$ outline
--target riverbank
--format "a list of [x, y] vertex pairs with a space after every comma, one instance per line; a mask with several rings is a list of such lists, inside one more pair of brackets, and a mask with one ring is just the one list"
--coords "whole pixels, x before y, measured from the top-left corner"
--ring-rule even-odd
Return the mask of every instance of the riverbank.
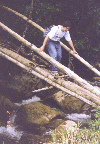
[[77, 122], [74, 118], [75, 115], [80, 115], [81, 119], [76, 118], [81, 122], [85, 119], [87, 121], [82, 123], [83, 126], [88, 126], [88, 117], [90, 121], [91, 119], [91, 111], [93, 108], [84, 102], [55, 88], [51, 89], [47, 91], [43, 91], [35, 94], [35, 92], [33, 95], [32, 91], [43, 88], [44, 87], [49, 86], [46, 82], [31, 74], [22, 69], [5, 59], [1, 57], [0, 58], [0, 63], [1, 61], [0, 70], [0, 107], [1, 111], [0, 118], [0, 139], [2, 144], [4, 142], [3, 141], [8, 144], [12, 142], [12, 143], [17, 144], [15, 143], [24, 144], [30, 144], [42, 142], [43, 143], [47, 142], [52, 141], [52, 137], [50, 132], [58, 127], [63, 124], [62, 123], [66, 121], [66, 125], [64, 126], [67, 126], [68, 119], [75, 121], [77, 124]]

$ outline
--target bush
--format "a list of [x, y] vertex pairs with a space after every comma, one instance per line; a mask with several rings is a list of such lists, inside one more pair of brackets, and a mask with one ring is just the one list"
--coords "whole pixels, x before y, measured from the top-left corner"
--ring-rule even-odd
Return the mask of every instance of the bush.
[[67, 129], [65, 133], [65, 131], [59, 134], [61, 135], [60, 138], [57, 139], [56, 135], [57, 134], [53, 133], [52, 132], [53, 144], [59, 143], [64, 144], [100, 144], [100, 109], [97, 109], [96, 114], [95, 112], [95, 117], [96, 119], [91, 121], [89, 124], [89, 129], [88, 129], [85, 127], [81, 129], [78, 128], [80, 127], [76, 128], [76, 130], [74, 132], [70, 131], [68, 133]]

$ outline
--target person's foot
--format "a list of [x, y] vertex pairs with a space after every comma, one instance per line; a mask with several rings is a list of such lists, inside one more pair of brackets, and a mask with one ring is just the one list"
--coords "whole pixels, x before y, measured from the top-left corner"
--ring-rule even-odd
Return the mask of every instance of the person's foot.
[[52, 75], [55, 76], [59, 76], [59, 73], [57, 72], [52, 72]]
[[59, 76], [59, 73], [55, 73], [54, 76]]

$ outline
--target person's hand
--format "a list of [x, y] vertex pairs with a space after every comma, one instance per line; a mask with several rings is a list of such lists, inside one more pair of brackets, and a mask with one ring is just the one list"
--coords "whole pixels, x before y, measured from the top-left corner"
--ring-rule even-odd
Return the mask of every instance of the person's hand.
[[39, 53], [40, 52], [44, 51], [44, 47], [42, 45], [39, 49]]
[[75, 54], [79, 54], [75, 51], [77, 50], [73, 50], [74, 55]]

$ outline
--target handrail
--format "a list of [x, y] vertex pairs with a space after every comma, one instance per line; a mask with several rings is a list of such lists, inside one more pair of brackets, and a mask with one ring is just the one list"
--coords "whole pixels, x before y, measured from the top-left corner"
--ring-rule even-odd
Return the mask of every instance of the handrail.
[[[80, 56], [78, 54], [74, 54], [73, 51], [64, 44], [61, 42], [60, 41], [61, 46], [74, 56], [76, 58], [90, 69], [96, 74], [99, 76], [100, 76], [100, 71], [99, 71], [94, 67], [91, 65], [85, 60]], [[1, 7], [9, 11], [22, 18], [29, 23], [37, 28], [43, 32], [44, 32], [44, 29], [40, 26], [31, 20], [30, 20], [25, 16], [9, 8], [5, 6], [0, 5], [0, 7]]]
[[49, 61], [51, 63], [57, 66], [58, 68], [59, 69], [68, 74], [70, 78], [71, 77], [72, 78], [83, 87], [88, 90], [95, 94], [96, 95], [100, 97], [100, 90], [96, 88], [91, 85], [85, 80], [80, 77], [68, 68], [63, 65], [55, 60], [47, 54], [46, 53], [42, 51], [43, 52], [39, 52], [39, 49], [34, 45], [29, 42], [19, 35], [6, 26], [2, 23], [0, 21], [0, 27], [2, 28], [9, 33], [18, 40], [22, 42], [28, 47], [33, 50], [40, 55], [45, 59]]

